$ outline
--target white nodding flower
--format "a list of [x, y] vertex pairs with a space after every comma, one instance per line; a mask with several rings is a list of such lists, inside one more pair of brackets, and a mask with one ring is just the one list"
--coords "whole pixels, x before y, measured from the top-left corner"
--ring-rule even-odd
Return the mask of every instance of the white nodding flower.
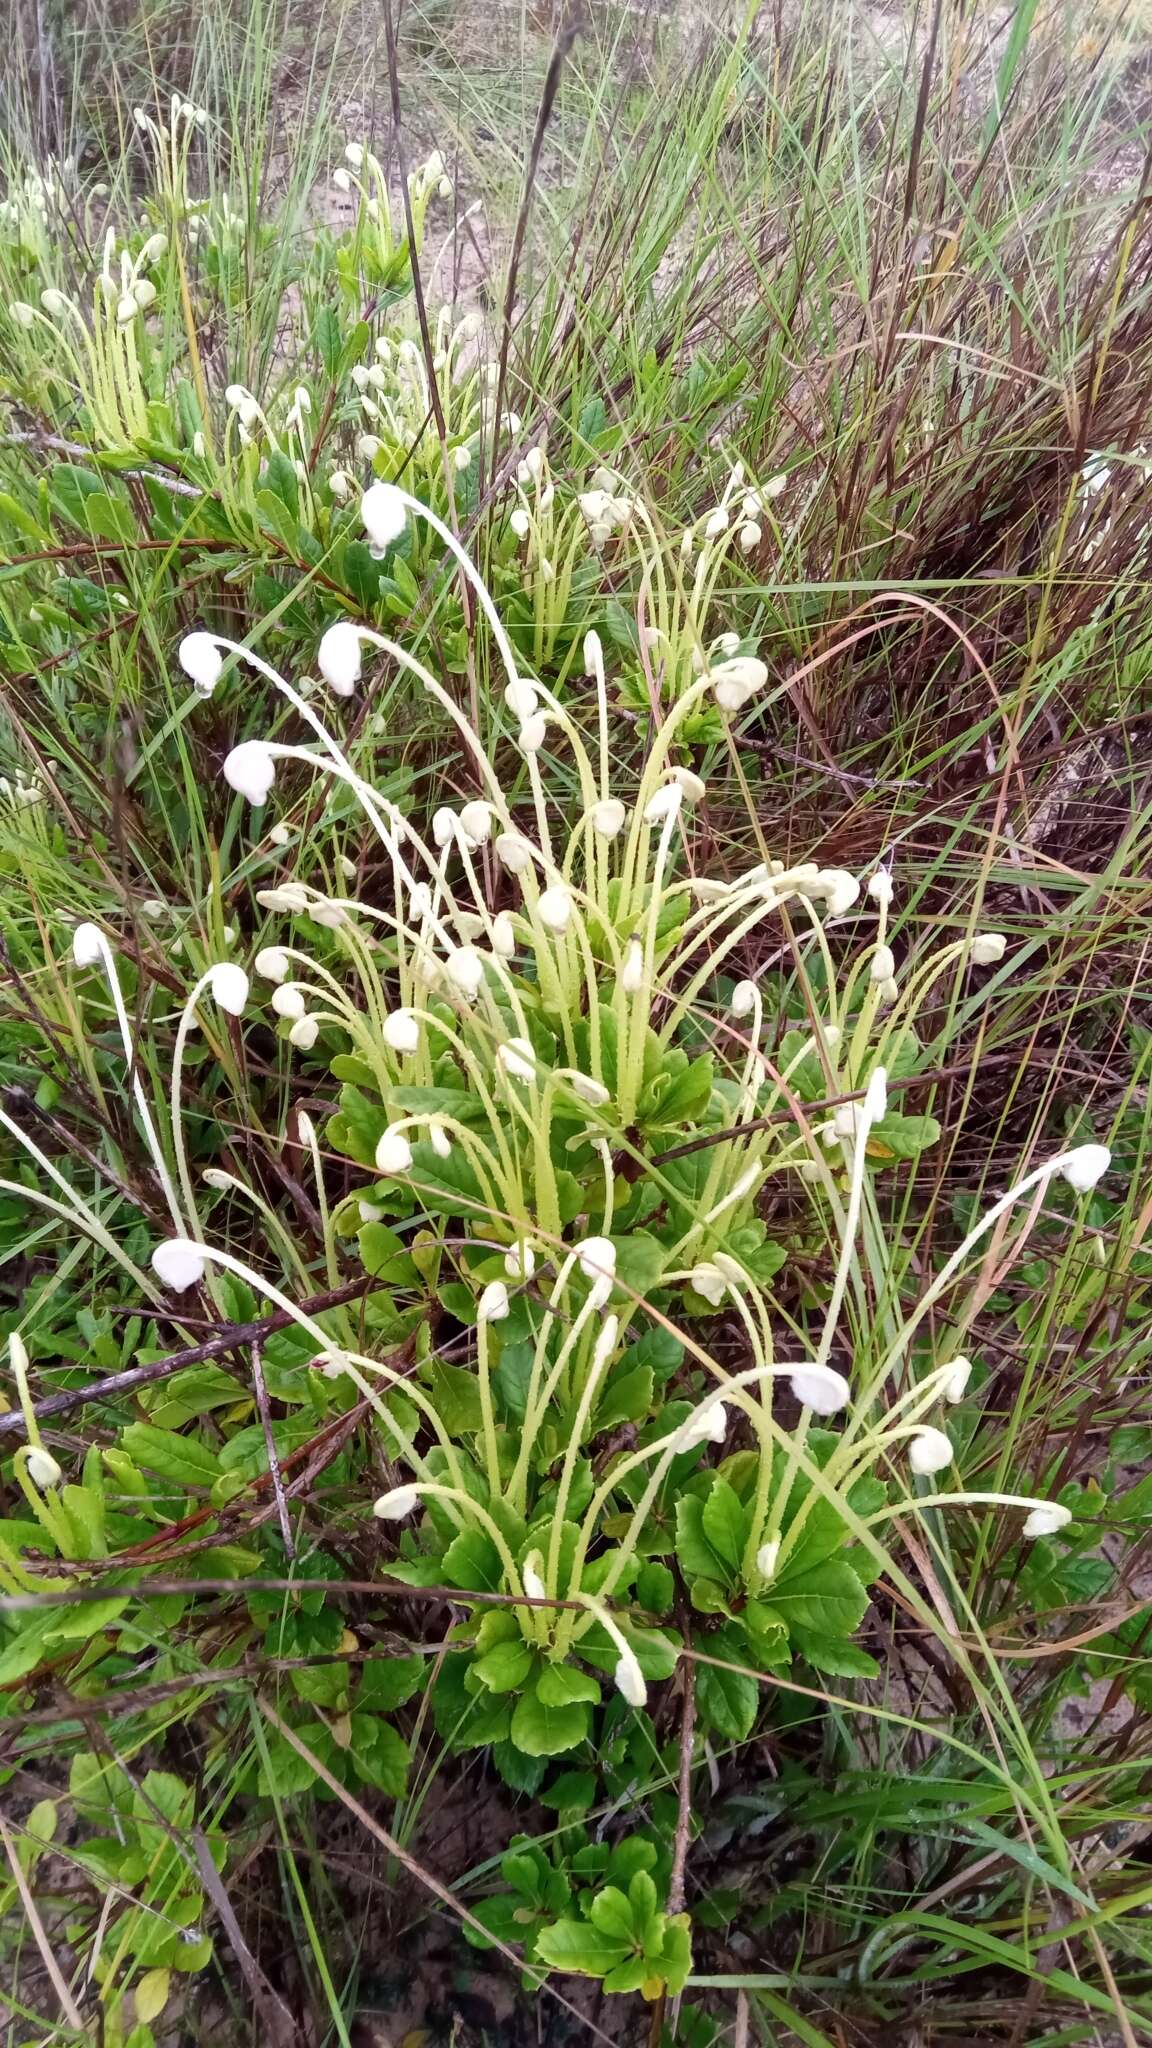
[[432, 815], [431, 826], [433, 840], [438, 849], [444, 849], [453, 843], [456, 834], [457, 814], [449, 805], [438, 806]]
[[[70, 303], [65, 294], [58, 289], [49, 287], [41, 292], [41, 305], [44, 311], [54, 319], [63, 317], [68, 311]], [[32, 308], [28, 307], [27, 311], [32, 314]], [[22, 324], [31, 325], [31, 321]]]
[[452, 452], [452, 459], [455, 470], [459, 473], [466, 471], [471, 466], [473, 449], [466, 445], [457, 445]]
[[333, 171], [332, 181], [336, 189], [344, 193], [350, 193], [352, 186], [352, 180], [349, 171], [343, 166], [339, 166]]
[[198, 694], [207, 698], [211, 696], [220, 677], [223, 666], [223, 657], [213, 637], [204, 630], [196, 630], [184, 636], [179, 644], [178, 655], [179, 664], [193, 684]]
[[476, 848], [487, 841], [491, 833], [494, 815], [491, 804], [481, 799], [475, 799], [464, 804], [459, 815], [460, 827], [470, 848]]
[[363, 495], [360, 506], [360, 517], [371, 542], [376, 548], [385, 549], [397, 540], [404, 531], [407, 524], [408, 512], [403, 495], [395, 485], [377, 480]]
[[364, 434], [357, 438], [356, 447], [357, 453], [363, 461], [371, 463], [380, 452], [384, 443], [375, 435]]
[[269, 844], [277, 848], [284, 848], [291, 843], [292, 834], [288, 825], [283, 822], [279, 822], [270, 828], [267, 835]]
[[756, 521], [746, 521], [740, 526], [738, 534], [738, 542], [743, 552], [749, 552], [759, 545], [762, 538], [762, 529]]
[[748, 1273], [740, 1262], [728, 1254], [718, 1250], [712, 1254], [712, 1262], [732, 1288], [745, 1288], [748, 1284]]
[[680, 1448], [689, 1449], [709, 1442], [720, 1443], [725, 1441], [729, 1424], [728, 1410], [720, 1398], [712, 1398], [696, 1409], [678, 1433]]
[[352, 696], [361, 674], [362, 664], [362, 645], [358, 630], [352, 622], [341, 619], [328, 627], [320, 639], [317, 655], [317, 662], [322, 676], [336, 695], [346, 698]]
[[710, 516], [705, 525], [704, 531], [706, 539], [715, 539], [728, 530], [730, 523], [729, 515], [726, 509], [722, 507], [717, 507]]
[[1097, 1143], [1085, 1143], [1070, 1151], [1059, 1170], [1063, 1180], [1078, 1193], [1087, 1193], [1093, 1190], [1111, 1164], [1111, 1153], [1108, 1147]]
[[290, 1020], [297, 1020], [304, 1016], [306, 1009], [306, 998], [299, 984], [286, 981], [274, 987], [270, 1000], [273, 1011], [280, 1017]]
[[970, 944], [969, 956], [973, 964], [984, 966], [996, 964], [1003, 958], [1008, 943], [1005, 935], [998, 933], [984, 933], [975, 935]]
[[818, 876], [818, 885], [824, 896], [827, 915], [831, 917], [841, 917], [856, 904], [860, 894], [860, 885], [858, 879], [848, 871], [843, 869], [822, 870]]
[[472, 945], [462, 945], [453, 949], [447, 954], [444, 965], [447, 976], [458, 992], [470, 1000], [478, 994], [484, 976], [483, 955]]
[[275, 760], [267, 743], [257, 740], [247, 740], [232, 748], [222, 765], [225, 779], [234, 790], [258, 809], [265, 803], [275, 780], [276, 768]]
[[684, 790], [677, 781], [668, 781], [651, 798], [644, 811], [644, 822], [650, 825], [655, 825], [678, 815], [684, 800]]
[[306, 1015], [294, 1021], [291, 1025], [288, 1034], [289, 1043], [296, 1049], [307, 1051], [311, 1050], [315, 1044], [319, 1035], [319, 1022], [314, 1016]]
[[193, 1240], [185, 1238], [173, 1238], [160, 1243], [152, 1253], [150, 1262], [153, 1270], [166, 1287], [176, 1292], [182, 1292], [201, 1282], [206, 1268], [206, 1260], [202, 1247]]
[[366, 1224], [381, 1221], [385, 1213], [384, 1207], [369, 1200], [360, 1199], [357, 1204], [360, 1222]]
[[1030, 1540], [1057, 1533], [1072, 1520], [1072, 1510], [1057, 1502], [1045, 1502], [1034, 1507], [1024, 1521], [1022, 1532], [1023, 1537]]
[[618, 836], [626, 821], [627, 813], [625, 804], [619, 798], [604, 798], [594, 804], [591, 811], [591, 820], [594, 830], [598, 836], [611, 840]]
[[577, 1097], [590, 1106], [601, 1107], [608, 1103], [611, 1098], [610, 1091], [602, 1082], [576, 1069], [562, 1069], [561, 1074]]
[[909, 1445], [909, 1462], [914, 1473], [923, 1476], [933, 1475], [943, 1470], [952, 1463], [954, 1454], [951, 1441], [945, 1432], [929, 1424], [918, 1429], [911, 1439]]
[[881, 984], [895, 978], [895, 961], [893, 952], [885, 943], [875, 948], [870, 965], [870, 979], [875, 984]]
[[963, 1356], [958, 1356], [948, 1364], [942, 1384], [942, 1390], [945, 1401], [951, 1404], [959, 1403], [964, 1398], [973, 1369], [972, 1362]]
[[428, 1123], [428, 1137], [433, 1151], [442, 1161], [451, 1156], [453, 1148], [451, 1137], [441, 1120], [433, 1118]]
[[249, 979], [245, 970], [236, 963], [223, 962], [215, 964], [210, 970], [210, 988], [215, 1001], [230, 1015], [238, 1017], [243, 1013], [249, 997]]
[[404, 1054], [411, 1054], [417, 1051], [420, 1041], [420, 1022], [410, 1009], [400, 1008], [386, 1015], [381, 1027], [384, 1040], [391, 1050]]
[[132, 296], [138, 309], [142, 311], [147, 310], [155, 301], [157, 297], [156, 285], [151, 280], [144, 278], [137, 278], [132, 287]]
[[620, 973], [620, 985], [626, 994], [635, 994], [644, 986], [644, 950], [640, 941], [634, 937], [626, 945]]
[[49, 1451], [42, 1444], [31, 1444], [26, 1447], [25, 1460], [25, 1470], [31, 1483], [41, 1492], [61, 1483], [63, 1476], [61, 1467]]
[[846, 1406], [850, 1398], [850, 1386], [844, 1376], [830, 1367], [812, 1365], [800, 1368], [790, 1376], [790, 1385], [797, 1400], [821, 1416], [834, 1414]]
[[201, 1176], [202, 1183], [214, 1191], [223, 1192], [232, 1185], [232, 1177], [224, 1170], [218, 1168], [210, 1167], [203, 1169]]
[[494, 843], [497, 857], [508, 872], [519, 875], [532, 865], [532, 844], [521, 834], [514, 832], [506, 832], [499, 834]]
[[714, 1307], [719, 1307], [728, 1291], [728, 1280], [713, 1261], [702, 1261], [691, 1270], [690, 1281], [691, 1287]]
[[530, 753], [539, 752], [546, 743], [548, 727], [546, 717], [541, 713], [537, 712], [524, 721], [517, 736], [518, 743], [523, 751]]
[[554, 884], [542, 892], [536, 906], [539, 917], [548, 929], [558, 934], [565, 933], [571, 921], [574, 907], [573, 896], [564, 884]]
[[502, 909], [493, 919], [491, 931], [491, 940], [493, 952], [500, 958], [507, 960], [515, 956], [517, 942], [514, 924], [508, 911]]
[[524, 721], [535, 715], [539, 707], [539, 694], [534, 684], [528, 677], [516, 676], [506, 685], [504, 691], [504, 699], [508, 708], [518, 720]]
[[706, 785], [702, 778], [689, 768], [682, 766], [674, 766], [670, 771], [671, 778], [681, 789], [685, 802], [695, 806], [706, 797]]
[[504, 1320], [509, 1314], [509, 1296], [506, 1284], [500, 1280], [494, 1280], [487, 1285], [480, 1296], [477, 1306], [477, 1320], [483, 1323]]
[[580, 1246], [578, 1263], [582, 1274], [590, 1280], [606, 1275], [610, 1277], [615, 1275], [617, 1260], [617, 1250], [612, 1240], [604, 1235], [586, 1238]]
[[278, 984], [286, 980], [290, 970], [290, 962], [287, 954], [281, 947], [269, 946], [258, 951], [253, 964], [256, 972], [262, 978]]
[[119, 298], [116, 309], [116, 318], [118, 327], [127, 328], [134, 322], [140, 309], [134, 295], [128, 291]]
[[418, 1486], [407, 1484], [392, 1489], [375, 1500], [372, 1512], [377, 1519], [388, 1521], [401, 1521], [410, 1516], [418, 1506], [420, 1497]]
[[724, 660], [710, 668], [708, 678], [712, 686], [716, 701], [720, 708], [732, 713], [738, 712], [751, 697], [764, 687], [768, 678], [767, 665], [755, 657], [738, 656]]
[[35, 308], [26, 302], [15, 300], [9, 303], [9, 314], [17, 324], [26, 329], [30, 329], [34, 326], [36, 318]]
[[734, 986], [730, 1000], [730, 1009], [733, 1016], [742, 1019], [752, 1014], [756, 1007], [759, 999], [757, 984], [751, 980], [743, 980]]
[[356, 863], [346, 855], [340, 854], [337, 859], [337, 864], [342, 877], [349, 881], [354, 881], [358, 872]]
[[328, 477], [328, 487], [333, 497], [342, 501], [350, 495], [352, 488], [352, 481], [345, 470], [335, 468], [330, 471]]
[[594, 629], [590, 629], [584, 636], [582, 651], [585, 677], [596, 678], [603, 668], [603, 651], [600, 636]]
[[867, 885], [867, 892], [870, 898], [883, 907], [889, 906], [893, 900], [894, 890], [891, 877], [887, 869], [878, 869], [869, 878]]
[[615, 1665], [614, 1678], [617, 1688], [630, 1706], [640, 1708], [645, 1706], [647, 1699], [647, 1687], [637, 1659], [632, 1649], [626, 1648]]
[[93, 965], [101, 958], [105, 942], [102, 934], [96, 925], [86, 921], [76, 926], [72, 941], [72, 954], [75, 965], [83, 968]]
[[346, 162], [355, 170], [359, 170], [363, 164], [365, 153], [364, 145], [354, 141], [346, 145], [344, 153]]
[[533, 1246], [527, 1239], [521, 1239], [509, 1248], [504, 1258], [504, 1269], [509, 1278], [514, 1281], [530, 1281], [536, 1269], [536, 1258]]
[[496, 1061], [501, 1070], [512, 1078], [525, 1082], [533, 1082], [536, 1076], [536, 1064], [534, 1051], [529, 1040], [520, 1037], [516, 1037], [499, 1045], [496, 1052]]
[[525, 538], [529, 532], [531, 523], [529, 514], [525, 508], [517, 506], [509, 515], [509, 524], [512, 531], [519, 540]]
[[524, 1592], [527, 1598], [534, 1601], [545, 1601], [547, 1597], [547, 1589], [539, 1568], [542, 1561], [539, 1551], [534, 1551], [525, 1559], [521, 1574]]
[[382, 1134], [375, 1149], [375, 1162], [377, 1169], [382, 1175], [389, 1176], [403, 1174], [411, 1168], [413, 1156], [411, 1146], [405, 1133], [390, 1126]]
[[775, 1573], [781, 1545], [780, 1537], [768, 1540], [758, 1548], [756, 1559], [756, 1567], [762, 1578], [770, 1581]]
[[891, 1007], [899, 999], [899, 984], [895, 978], [891, 978], [879, 984], [877, 992], [880, 1003], [885, 1007]]

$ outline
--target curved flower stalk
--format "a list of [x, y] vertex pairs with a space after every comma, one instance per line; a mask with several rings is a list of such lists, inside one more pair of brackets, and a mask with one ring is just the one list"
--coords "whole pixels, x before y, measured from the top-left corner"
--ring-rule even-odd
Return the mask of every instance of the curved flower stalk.
[[163, 257], [169, 242], [162, 232], [149, 236], [134, 257], [127, 248], [118, 248], [115, 232], [109, 228], [104, 239], [102, 267], [94, 286], [88, 316], [77, 302], [55, 286], [43, 290], [38, 307], [15, 302], [9, 310], [40, 364], [46, 352], [51, 369], [76, 395], [83, 427], [99, 446], [114, 450], [128, 449], [149, 437], [148, 346], [144, 317], [158, 299], [158, 286], [147, 274]]

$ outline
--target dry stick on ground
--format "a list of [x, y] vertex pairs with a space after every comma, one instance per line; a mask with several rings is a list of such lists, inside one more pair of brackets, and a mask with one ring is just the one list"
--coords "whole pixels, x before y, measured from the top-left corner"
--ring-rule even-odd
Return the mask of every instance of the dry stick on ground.
[[2, 1815], [0, 1815], [0, 1837], [10, 1865], [16, 1888], [20, 1896], [35, 1942], [68, 2024], [80, 2034], [85, 2033], [84, 2024], [54, 1955], [18, 1857], [11, 1835]]
[[[218, 1334], [199, 1345], [186, 1348], [145, 1365], [131, 1368], [80, 1387], [42, 1398], [32, 1409], [38, 1421], [53, 1417], [97, 1400], [112, 1398], [167, 1377], [181, 1368], [221, 1356], [291, 1326], [297, 1318], [287, 1312], [279, 1310], [262, 1319], [245, 1324], [225, 1325]], [[299, 1313], [316, 1314], [350, 1302], [378, 1290], [379, 1283], [373, 1276], [365, 1276], [344, 1286], [310, 1298], [299, 1304]], [[0, 1435], [21, 1433], [25, 1427], [20, 1411], [0, 1415]]]
[[300, 1756], [327, 1787], [409, 1875], [430, 1892], [462, 1922], [482, 1935], [485, 1947], [495, 1947], [517, 1971], [533, 1976], [536, 1989], [546, 1992], [579, 2021], [582, 2028], [613, 2048], [612, 2039], [555, 1988], [545, 1973], [504, 1943], [457, 1899], [454, 1894], [402, 1847], [340, 1782], [264, 1699], [255, 1702], [263, 1716]]
[[299, 2029], [285, 2002], [277, 1992], [246, 1943], [234, 1910], [212, 1857], [209, 1845], [202, 1831], [197, 1827], [192, 1835], [199, 1873], [205, 1890], [212, 1901], [261, 2016], [265, 2048], [291, 2048], [291, 2044], [299, 2039]]

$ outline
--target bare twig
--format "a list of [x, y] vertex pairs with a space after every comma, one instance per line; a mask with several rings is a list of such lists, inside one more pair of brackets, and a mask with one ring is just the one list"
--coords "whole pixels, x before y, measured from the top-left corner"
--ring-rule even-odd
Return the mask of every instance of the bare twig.
[[264, 2041], [268, 2048], [291, 2048], [291, 2044], [299, 2039], [299, 2029], [288, 2008], [267, 1977], [245, 1940], [203, 1832], [198, 1827], [192, 1834], [198, 1868], [205, 1890], [211, 1899], [261, 2016]]
[[[198, 1345], [185, 1348], [146, 1365], [130, 1368], [83, 1386], [42, 1398], [32, 1409], [38, 1421], [51, 1418], [97, 1400], [111, 1398], [163, 1379], [184, 1367], [217, 1358], [246, 1345], [258, 1342], [295, 1322], [295, 1317], [280, 1309], [255, 1322], [227, 1325], [215, 1336]], [[370, 1276], [364, 1276], [340, 1288], [312, 1297], [299, 1304], [299, 1312], [313, 1315], [345, 1304], [377, 1290], [378, 1282]], [[22, 1433], [24, 1425], [19, 1409], [8, 1414], [0, 1414], [0, 1435]]]
[[35, 1942], [68, 2024], [83, 2036], [84, 2023], [54, 1955], [25, 1875], [19, 1861], [9, 1829], [0, 1814], [0, 1835]]
[[254, 1340], [250, 1347], [250, 1361], [256, 1403], [260, 1418], [268, 1458], [269, 1472], [285, 1553], [289, 1559], [294, 1559], [295, 1552], [287, 1504], [273, 1432], [266, 1385], [264, 1380], [260, 1340]]
[[687, 1658], [679, 1665], [683, 1691], [683, 1707], [680, 1736], [678, 1796], [678, 1809], [668, 1894], [668, 1914], [677, 1914], [683, 1911], [685, 1900], [685, 1871], [691, 1821], [691, 1781], [696, 1713], [694, 1665]]

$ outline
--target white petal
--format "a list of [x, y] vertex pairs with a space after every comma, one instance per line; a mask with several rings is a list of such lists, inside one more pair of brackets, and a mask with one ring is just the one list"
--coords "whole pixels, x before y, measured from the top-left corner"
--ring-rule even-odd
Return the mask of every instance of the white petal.
[[205, 1273], [206, 1261], [202, 1247], [192, 1239], [176, 1238], [161, 1243], [153, 1251], [150, 1262], [153, 1270], [166, 1286], [176, 1292], [182, 1292], [199, 1283]]
[[403, 494], [394, 484], [378, 481], [370, 486], [361, 499], [360, 517], [373, 545], [384, 550], [400, 537], [407, 525], [408, 509]]
[[206, 697], [211, 696], [223, 669], [223, 657], [213, 637], [205, 631], [198, 630], [186, 635], [181, 641], [177, 652], [180, 665], [193, 683], [198, 693]]
[[228, 1013], [237, 1017], [242, 1014], [247, 1003], [249, 994], [249, 980], [247, 974], [238, 964], [225, 962], [216, 964], [210, 971], [211, 976], [210, 987], [216, 1002]]

